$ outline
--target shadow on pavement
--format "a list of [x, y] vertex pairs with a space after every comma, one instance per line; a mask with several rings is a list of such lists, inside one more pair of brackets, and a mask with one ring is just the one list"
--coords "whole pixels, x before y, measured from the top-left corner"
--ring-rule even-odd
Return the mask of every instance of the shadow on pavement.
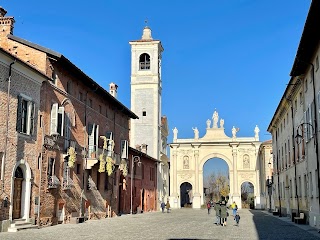
[[259, 239], [290, 239], [308, 240], [319, 239], [320, 237], [301, 228], [290, 222], [281, 220], [281, 217], [275, 216], [270, 215], [260, 210], [248, 210], [253, 214], [253, 219], [257, 232]]

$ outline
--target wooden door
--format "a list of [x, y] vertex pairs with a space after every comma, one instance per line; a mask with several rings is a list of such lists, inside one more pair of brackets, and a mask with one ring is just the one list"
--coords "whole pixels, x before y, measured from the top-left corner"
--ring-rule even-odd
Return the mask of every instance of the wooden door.
[[21, 217], [21, 202], [22, 184], [23, 178], [15, 178], [14, 183], [14, 187], [13, 204], [13, 219], [17, 219]]

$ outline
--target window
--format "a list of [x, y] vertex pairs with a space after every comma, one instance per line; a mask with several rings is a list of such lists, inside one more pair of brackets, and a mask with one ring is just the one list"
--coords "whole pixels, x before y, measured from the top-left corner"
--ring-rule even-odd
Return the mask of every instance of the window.
[[292, 191], [293, 191], [292, 186], [292, 182], [291, 178], [289, 182], [289, 186], [290, 190], [289, 188], [290, 194], [290, 198], [292, 198]]
[[300, 101], [300, 105], [304, 104], [303, 103], [303, 95], [302, 90], [299, 94]]
[[319, 68], [319, 59], [317, 55], [316, 57], [315, 68], [316, 72]]
[[126, 140], [121, 140], [121, 147], [120, 145], [121, 149], [121, 159], [128, 159], [128, 141]]
[[76, 173], [79, 174], [80, 174], [81, 168], [81, 164], [77, 163], [76, 168]]
[[88, 106], [92, 108], [92, 99], [89, 99], [88, 104]]
[[71, 94], [72, 88], [72, 83], [71, 82], [67, 82], [67, 89], [66, 90], [68, 94]]
[[294, 104], [294, 108], [296, 112], [297, 110], [297, 99], [295, 99]]
[[146, 112], [145, 109], [142, 113], [142, 116], [146, 116]]
[[149, 70], [150, 68], [150, 56], [148, 54], [144, 53], [145, 54], [140, 55], [139, 62], [139, 69], [142, 70]]
[[51, 117], [50, 132], [51, 136], [53, 134], [59, 134], [60, 136], [64, 136], [64, 107], [59, 107], [57, 102], [52, 105], [51, 112]]
[[108, 190], [109, 181], [107, 173], [105, 175], [104, 190]]
[[35, 114], [35, 103], [29, 98], [25, 96], [18, 96], [18, 103], [17, 120], [17, 124], [16, 128], [19, 133], [27, 134], [28, 135], [32, 135], [34, 134]]
[[[315, 187], [316, 193], [316, 197], [319, 197], [319, 190], [318, 181], [315, 181]], [[316, 179], [320, 176], [318, 176], [318, 171], [316, 168], [315, 173], [315, 177]]]
[[304, 178], [304, 196], [307, 197], [308, 196], [307, 187], [307, 177], [305, 173]]
[[290, 143], [290, 139], [288, 139], [288, 166], [292, 165], [291, 164], [291, 154]]
[[313, 185], [312, 172], [310, 172], [309, 175], [309, 182], [310, 196], [313, 197]]
[[114, 151], [114, 137], [113, 132], [110, 131], [106, 133], [107, 143], [107, 156], [112, 156]]
[[313, 101], [308, 107], [304, 114], [305, 114], [305, 123], [309, 123], [310, 124], [305, 124], [304, 127], [303, 131], [306, 132], [307, 135], [306, 138], [308, 142], [313, 136], [312, 121], [313, 117], [314, 119], [313, 103]]
[[55, 70], [52, 71], [52, 75], [51, 78], [52, 76], [52, 81], [55, 86], [57, 83], [57, 74]]
[[101, 115], [102, 112], [102, 108], [100, 104], [99, 106], [99, 112]]
[[88, 141], [89, 149], [88, 147], [89, 158], [92, 157], [94, 158], [97, 157], [95, 154], [98, 149], [99, 130], [99, 125], [89, 123], [88, 126]]
[[83, 102], [83, 93], [81, 92], [79, 92], [79, 101]]
[[299, 175], [298, 182], [298, 196], [301, 197], [302, 196], [301, 185], [301, 178]]
[[48, 164], [48, 168], [47, 173], [48, 177], [51, 176], [55, 175], [55, 159], [53, 158], [49, 158]]
[[287, 145], [285, 142], [285, 167], [286, 169], [288, 165], [288, 161], [287, 150]]
[[108, 117], [108, 109], [106, 107], [105, 116]]

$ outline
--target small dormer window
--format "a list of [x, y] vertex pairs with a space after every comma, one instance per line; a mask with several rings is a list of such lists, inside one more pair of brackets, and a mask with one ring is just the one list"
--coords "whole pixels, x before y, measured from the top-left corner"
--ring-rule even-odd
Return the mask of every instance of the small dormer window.
[[141, 56], [140, 54], [139, 63], [139, 69], [142, 70], [150, 70], [150, 56], [148, 54], [144, 53]]

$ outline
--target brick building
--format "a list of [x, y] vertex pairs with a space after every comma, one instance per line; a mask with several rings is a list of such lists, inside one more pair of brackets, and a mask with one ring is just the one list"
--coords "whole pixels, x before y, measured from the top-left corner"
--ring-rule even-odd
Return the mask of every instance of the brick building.
[[[38, 219], [37, 224], [46, 225], [69, 222], [73, 217], [85, 215], [90, 218], [100, 218], [106, 216], [106, 205], [110, 206], [113, 214], [117, 214], [119, 209], [119, 183], [121, 176], [126, 170], [126, 164], [129, 135], [129, 120], [138, 118], [135, 114], [116, 99], [117, 87], [114, 83], [110, 84], [110, 93], [104, 89], [61, 54], [20, 38], [13, 35], [14, 17], [5, 17], [6, 11], [0, 7], [0, 46], [12, 54], [45, 74], [49, 78], [42, 84], [39, 94], [39, 112], [36, 123], [37, 136], [33, 143], [36, 159], [32, 158], [32, 165], [31, 170], [33, 182], [31, 186], [30, 207], [29, 219]], [[20, 219], [22, 215], [13, 216], [9, 214], [8, 219]]]
[[31, 66], [20, 60], [16, 57], [0, 48], [0, 164], [1, 168], [0, 175], [0, 231], [6, 231], [12, 219], [23, 218], [29, 221], [30, 217], [34, 214], [34, 210], [31, 204], [35, 195], [37, 195], [34, 179], [37, 169], [37, 162], [39, 155], [37, 148], [37, 122], [40, 103], [40, 91], [42, 82], [47, 81], [48, 77]]
[[[129, 147], [128, 170], [128, 173], [126, 177], [122, 177], [121, 181], [120, 190], [119, 211], [122, 213], [137, 213], [146, 212], [157, 211], [157, 166], [160, 161], [151, 157], [147, 153], [146, 148], [141, 148], [141, 146], [138, 146], [138, 150], [133, 148]], [[132, 192], [132, 209], [131, 206], [131, 190]]]

